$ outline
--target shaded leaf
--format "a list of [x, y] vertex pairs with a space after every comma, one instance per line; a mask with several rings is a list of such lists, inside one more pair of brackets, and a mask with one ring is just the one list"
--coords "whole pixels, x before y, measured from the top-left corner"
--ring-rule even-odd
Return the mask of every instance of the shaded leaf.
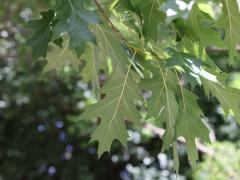
[[235, 88], [227, 87], [224, 86], [218, 82], [214, 82], [209, 80], [203, 79], [202, 78], [202, 83], [205, 91], [209, 96], [210, 94], [210, 93], [218, 99], [223, 109], [227, 115], [231, 110], [235, 116], [237, 121], [240, 122], [240, 90]]
[[69, 45], [70, 49], [75, 49], [76, 51], [78, 56], [80, 56], [84, 51], [85, 46], [87, 42], [96, 42], [96, 38], [90, 30], [88, 26], [91, 23], [97, 23], [100, 21], [98, 16], [93, 12], [88, 10], [84, 7], [84, 1], [82, 0], [81, 1], [77, 0], [57, 0], [56, 3], [55, 7], [57, 15], [56, 17], [58, 20], [53, 30], [54, 32], [54, 39], [56, 39], [63, 35], [63, 34], [68, 33], [70, 40]]
[[161, 62], [156, 62], [155, 66], [151, 66], [150, 70], [153, 74], [153, 77], [148, 79], [143, 79], [141, 82], [141, 88], [145, 90], [150, 90], [152, 94], [151, 98], [147, 102], [148, 111], [146, 119], [153, 117], [158, 120], [160, 120], [160, 123], [166, 123], [165, 132], [163, 138], [163, 142], [162, 151], [166, 150], [172, 143], [174, 153], [173, 153], [175, 164], [174, 169], [178, 172], [179, 165], [178, 152], [177, 154], [176, 135], [175, 126], [177, 115], [178, 117], [179, 109], [178, 102], [177, 102], [174, 91], [176, 88], [177, 84], [171, 83], [177, 80], [173, 73], [169, 70], [165, 69], [165, 68]]
[[41, 12], [41, 14], [42, 18], [38, 20], [33, 20], [28, 22], [28, 27], [34, 30], [34, 34], [32, 38], [28, 41], [29, 44], [32, 48], [32, 53], [34, 58], [43, 57], [45, 57], [47, 52], [48, 44], [51, 41], [52, 37], [52, 24], [54, 16], [54, 12], [53, 10], [49, 10], [45, 12]]

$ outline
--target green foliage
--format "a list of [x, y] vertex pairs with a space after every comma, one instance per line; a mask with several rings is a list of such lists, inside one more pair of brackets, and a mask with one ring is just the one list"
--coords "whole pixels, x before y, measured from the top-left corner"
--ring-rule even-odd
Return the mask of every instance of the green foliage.
[[239, 106], [239, 98], [240, 96], [239, 91], [240, 90], [229, 87], [225, 87], [220, 84], [209, 81], [203, 80], [203, 84], [206, 92], [208, 92], [214, 94], [215, 97], [217, 97], [222, 107], [226, 113], [230, 113], [229, 112], [230, 109], [235, 116], [238, 121], [239, 121], [240, 117]]
[[[136, 83], [133, 79], [131, 75], [131, 61], [129, 61], [127, 56], [123, 49], [119, 45], [113, 37], [111, 33], [110, 34], [100, 27], [98, 27], [102, 32], [107, 41], [105, 47], [107, 49], [106, 54], [107, 57], [111, 58], [113, 65], [119, 67], [116, 69], [114, 69], [104, 87], [100, 89], [100, 94], [104, 94], [106, 96], [98, 103], [92, 105], [87, 108], [85, 112], [81, 117], [84, 118], [101, 117], [101, 122], [97, 128], [92, 135], [91, 140], [92, 141], [98, 140], [99, 144], [98, 155], [101, 156], [106, 150], [110, 151], [111, 146], [112, 142], [116, 139], [120, 141], [124, 146], [127, 146], [127, 139], [128, 135], [124, 120], [128, 119], [137, 125], [140, 125], [141, 116], [134, 103], [134, 100], [141, 100], [140, 93], [138, 87]], [[133, 55], [133, 60], [135, 55]]]
[[178, 109], [179, 107], [177, 102], [173, 91], [176, 86], [176, 84], [170, 84], [171, 80], [177, 77], [174, 77], [175, 74], [171, 73], [172, 72], [167, 70], [167, 72], [163, 67], [163, 63], [162, 65], [158, 62], [157, 61], [155, 66], [151, 66], [151, 71], [154, 73], [152, 78], [142, 80], [141, 84], [141, 88], [145, 90], [151, 90], [152, 94], [151, 98], [148, 101], [148, 107], [152, 107], [150, 108], [147, 114], [147, 119], [153, 117], [154, 117], [158, 120], [163, 121], [166, 123], [166, 132], [164, 136], [164, 139], [163, 148], [165, 151], [170, 144], [171, 144], [175, 137], [174, 129], [176, 122], [176, 118], [178, 114]]
[[[85, 113], [79, 118], [100, 118], [100, 123], [91, 136], [91, 141], [98, 141], [98, 156], [102, 155], [105, 151], [109, 151], [113, 141], [118, 139], [125, 147], [127, 143], [127, 129], [124, 121], [131, 121], [139, 127], [144, 116], [140, 117], [143, 109], [147, 109], [146, 118], [154, 118], [166, 130], [164, 135], [163, 150], [167, 149], [173, 145], [174, 151], [175, 169], [178, 169], [177, 145], [176, 140], [181, 136], [185, 138], [188, 152], [188, 158], [191, 164], [195, 165], [198, 160], [198, 154], [195, 139], [199, 138], [205, 142], [209, 142], [209, 132], [208, 127], [204, 121], [204, 115], [198, 103], [199, 98], [194, 89], [199, 88], [204, 89], [206, 94], [216, 96], [226, 114], [231, 112], [239, 122], [240, 89], [228, 88], [225, 81], [229, 75], [227, 71], [222, 73], [217, 65], [213, 63], [207, 52], [208, 48], [226, 51], [229, 55], [228, 65], [239, 64], [239, 55], [236, 50], [239, 42], [240, 13], [236, 0], [218, 0], [214, 1], [200, 0], [186, 2], [182, 1], [136, 0], [112, 1], [108, 0], [102, 1], [95, 0], [91, 3], [86, 1], [68, 0], [70, 1], [56, 0], [55, 5], [48, 12], [43, 12], [41, 20], [31, 21], [30, 26], [36, 31], [31, 41], [33, 49], [33, 55], [37, 57], [46, 55], [47, 45], [50, 41], [57, 44], [55, 53], [50, 49], [46, 70], [53, 68], [59, 72], [65, 62], [65, 51], [69, 54], [76, 53], [76, 58], [67, 58], [67, 62], [76, 66], [82, 62], [81, 58], [85, 58], [86, 63], [81, 72], [86, 81], [90, 81], [95, 90], [98, 102], [87, 107]], [[142, 100], [140, 91], [151, 91], [152, 97]], [[108, 77], [105, 83], [100, 84], [98, 79], [101, 73]], [[68, 52], [67, 47], [76, 51]]]
[[[204, 157], [204, 161], [193, 173], [194, 180], [195, 179], [207, 179], [216, 180], [235, 179], [239, 179], [240, 177], [239, 169], [240, 167], [240, 158], [239, 143], [235, 143], [227, 142], [228, 141], [220, 143], [218, 142], [213, 145], [215, 152], [215, 156], [213, 157]], [[234, 158], [229, 158], [229, 157], [233, 157]]]

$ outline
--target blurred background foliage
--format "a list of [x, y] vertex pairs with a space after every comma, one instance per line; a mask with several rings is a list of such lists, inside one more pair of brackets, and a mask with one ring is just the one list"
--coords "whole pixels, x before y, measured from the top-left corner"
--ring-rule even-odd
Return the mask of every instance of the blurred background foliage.
[[[30, 32], [25, 28], [26, 22], [30, 19], [38, 16], [38, 12], [45, 9], [54, 2], [50, 0], [35, 1], [19, 0], [0, 0], [0, 180], [33, 180], [37, 179], [74, 180], [82, 179], [86, 180], [95, 179], [149, 180], [160, 179], [176, 179], [176, 175], [172, 172], [173, 162], [170, 151], [165, 153], [160, 152], [162, 143], [158, 135], [145, 128], [140, 132], [134, 129], [129, 130], [130, 137], [128, 150], [122, 148], [118, 143], [114, 143], [112, 151], [110, 155], [105, 154], [99, 161], [96, 154], [96, 144], [88, 144], [90, 134], [97, 123], [81, 120], [81, 113], [84, 109], [85, 105], [94, 99], [88, 83], [82, 81], [80, 76], [70, 67], [66, 66], [58, 77], [54, 71], [42, 76], [41, 72], [46, 61], [37, 61], [31, 58], [31, 52], [26, 44]], [[205, 113], [206, 119], [215, 133], [216, 141], [212, 147], [214, 151], [213, 155], [200, 153], [201, 160], [198, 167], [191, 169], [188, 165], [185, 146], [180, 144], [181, 165], [178, 179], [220, 180], [231, 179], [236, 180], [240, 179], [240, 151], [238, 142], [240, 137], [239, 127], [231, 115], [226, 117], [215, 98], [207, 99], [201, 88], [196, 88], [197, 92], [201, 98], [200, 104]], [[224, 63], [227, 53], [214, 51], [208, 53], [222, 70], [231, 71], [232, 75], [229, 79], [229, 85], [240, 89], [240, 74], [237, 68], [230, 68]]]
[[236, 179], [240, 179], [240, 175], [239, 171], [240, 167], [240, 158], [239, 143], [233, 143], [225, 141], [226, 142], [219, 142], [214, 144], [215, 153], [214, 157], [210, 157], [204, 156], [204, 161], [200, 163], [199, 167], [197, 168], [193, 174], [194, 179], [206, 179], [217, 180]]

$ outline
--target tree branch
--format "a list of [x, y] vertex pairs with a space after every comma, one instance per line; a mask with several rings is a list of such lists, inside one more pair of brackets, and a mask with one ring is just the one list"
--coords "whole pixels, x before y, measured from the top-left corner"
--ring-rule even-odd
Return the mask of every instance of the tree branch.
[[[208, 53], [227, 53], [230, 51], [228, 49], [220, 48], [212, 46], [208, 47], [206, 49], [207, 54]], [[237, 52], [240, 53], [240, 45], [237, 45], [236, 48]]]
[[[165, 131], [164, 129], [157, 127], [152, 124], [148, 123], [147, 122], [144, 126], [145, 129], [149, 130], [154, 133], [157, 134], [162, 140]], [[210, 156], [213, 156], [214, 154], [214, 149], [206, 146], [205, 145], [201, 143], [197, 140], [196, 143], [197, 149], [201, 152]], [[180, 143], [182, 143], [186, 144], [186, 142], [184, 138], [180, 137], [176, 140]], [[211, 141], [215, 141], [215, 137], [213, 133], [211, 133], [210, 136]]]

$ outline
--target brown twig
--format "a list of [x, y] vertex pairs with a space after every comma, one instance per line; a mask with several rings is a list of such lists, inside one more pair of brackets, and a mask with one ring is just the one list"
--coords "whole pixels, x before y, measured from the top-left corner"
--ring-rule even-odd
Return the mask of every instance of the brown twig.
[[[99, 0], [93, 0], [93, 1], [97, 7], [101, 15], [102, 15], [104, 19], [110, 26], [113, 31], [117, 36], [119, 40], [127, 46], [127, 47], [135, 52], [141, 52], [145, 53], [145, 50], [140, 49], [133, 46], [129, 43], [121, 33], [115, 26], [108, 17], [105, 12], [101, 6], [99, 2]], [[152, 53], [151, 55], [154, 57], [158, 57], [156, 55]]]
[[123, 35], [121, 33], [114, 25], [105, 13], [105, 12], [102, 8], [98, 1], [99, 0], [93, 0], [93, 1], [97, 7], [99, 11], [105, 20], [110, 26], [111, 28], [116, 34], [118, 36], [119, 40], [125, 43], [127, 42]]
[[[228, 49], [220, 48], [212, 46], [208, 47], [206, 49], [207, 54], [208, 53], [227, 53], [229, 50]], [[240, 45], [237, 45], [236, 48], [237, 52], [240, 53]]]

